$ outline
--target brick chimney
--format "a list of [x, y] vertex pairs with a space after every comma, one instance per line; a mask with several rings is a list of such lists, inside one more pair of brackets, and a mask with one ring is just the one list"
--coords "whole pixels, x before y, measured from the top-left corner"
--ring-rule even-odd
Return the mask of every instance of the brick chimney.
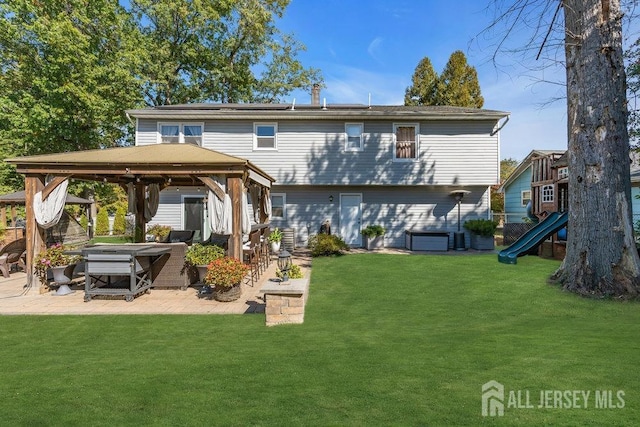
[[314, 83], [312, 88], [311, 105], [320, 105], [320, 84], [316, 83]]

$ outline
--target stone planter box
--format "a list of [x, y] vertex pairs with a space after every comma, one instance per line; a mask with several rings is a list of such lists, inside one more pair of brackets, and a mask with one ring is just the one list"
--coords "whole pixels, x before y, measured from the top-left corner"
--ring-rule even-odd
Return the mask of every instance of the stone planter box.
[[495, 245], [494, 236], [482, 236], [471, 232], [470, 237], [470, 245], [472, 249], [479, 250], [495, 250]]
[[364, 241], [364, 245], [367, 250], [375, 250], [384, 248], [384, 236], [379, 236], [369, 237], [363, 236]]

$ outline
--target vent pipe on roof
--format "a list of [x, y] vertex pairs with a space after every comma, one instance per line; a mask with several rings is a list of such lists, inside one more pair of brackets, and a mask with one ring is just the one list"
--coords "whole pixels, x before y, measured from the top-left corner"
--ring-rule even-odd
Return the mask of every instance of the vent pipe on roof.
[[313, 85], [312, 90], [311, 105], [320, 105], [320, 84], [316, 83], [314, 84]]

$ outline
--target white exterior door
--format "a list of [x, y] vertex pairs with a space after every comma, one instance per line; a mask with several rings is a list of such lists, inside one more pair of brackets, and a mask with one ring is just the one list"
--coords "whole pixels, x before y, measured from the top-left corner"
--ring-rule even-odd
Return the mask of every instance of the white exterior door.
[[362, 194], [340, 194], [340, 228], [339, 232], [341, 236], [348, 245], [356, 247], [362, 246], [361, 225], [361, 217], [362, 213], [361, 208], [362, 198]]

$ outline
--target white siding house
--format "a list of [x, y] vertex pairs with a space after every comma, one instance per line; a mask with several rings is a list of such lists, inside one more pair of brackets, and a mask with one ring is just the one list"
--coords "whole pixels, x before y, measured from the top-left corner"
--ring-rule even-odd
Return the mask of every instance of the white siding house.
[[[315, 234], [324, 220], [330, 220], [333, 233], [339, 234], [352, 246], [362, 245], [360, 229], [370, 224], [382, 224], [386, 229], [385, 246], [404, 247], [405, 229], [455, 232], [458, 222], [456, 203], [449, 193], [460, 188], [471, 191], [461, 202], [461, 220], [489, 217], [490, 207], [489, 186], [499, 183], [499, 131], [508, 113], [499, 111], [454, 107], [419, 106], [309, 105], [257, 104], [188, 104], [127, 111], [128, 115], [136, 121], [136, 145], [167, 143], [192, 143], [227, 154], [247, 159], [276, 179], [271, 191], [275, 214], [271, 220], [272, 226], [294, 230], [298, 245], [305, 245], [309, 234]], [[191, 228], [189, 221], [199, 221], [205, 192], [169, 187], [161, 193], [160, 207], [152, 222], [179, 228]]]

